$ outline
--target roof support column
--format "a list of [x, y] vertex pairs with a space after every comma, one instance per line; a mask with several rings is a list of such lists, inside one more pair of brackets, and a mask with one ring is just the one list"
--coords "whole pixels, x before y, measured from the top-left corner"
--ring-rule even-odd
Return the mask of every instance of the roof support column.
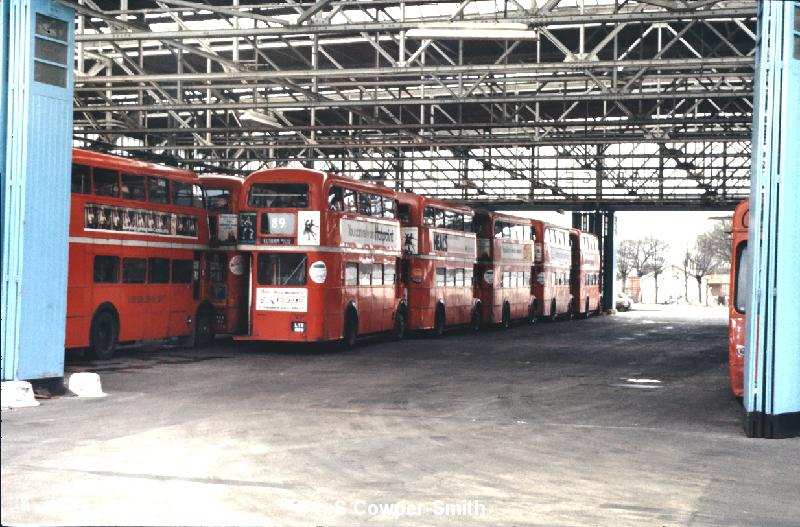
[[796, 271], [800, 233], [800, 218], [797, 207], [800, 202], [800, 132], [796, 124], [800, 116], [800, 19], [800, 2], [759, 2], [756, 89], [754, 105], [753, 151], [748, 250], [746, 257], [752, 271], [747, 310], [745, 358], [744, 405], [746, 411], [745, 430], [749, 437], [779, 438], [800, 436], [800, 314], [796, 298], [800, 285], [800, 274]]
[[3, 380], [27, 380], [63, 377], [66, 310], [70, 184], [74, 39], [74, 10], [52, 0], [12, 0], [2, 2], [2, 36], [9, 38], [1, 47], [7, 50], [7, 61], [0, 64], [7, 82], [2, 85], [0, 96], [6, 98], [4, 106], [14, 109], [2, 120], [5, 156], [1, 158], [2, 222], [2, 276], [0, 338]]

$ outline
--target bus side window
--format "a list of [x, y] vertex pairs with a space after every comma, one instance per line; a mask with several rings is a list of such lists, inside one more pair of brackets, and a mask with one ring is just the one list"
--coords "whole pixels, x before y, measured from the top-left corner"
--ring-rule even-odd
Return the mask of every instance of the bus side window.
[[427, 206], [424, 210], [423, 222], [426, 227], [436, 227], [435, 218], [435, 209]]
[[383, 281], [384, 269], [384, 264], [372, 264], [372, 271], [371, 275], [372, 285], [384, 285]]
[[382, 197], [378, 195], [371, 194], [369, 195], [370, 203], [370, 215], [376, 217], [383, 217], [383, 208]]
[[329, 191], [328, 198], [328, 206], [329, 210], [334, 211], [343, 211], [344, 209], [343, 195], [342, 188], [336, 186], [332, 186]]
[[410, 210], [410, 206], [403, 204], [398, 205], [398, 216], [403, 226], [411, 226]]
[[173, 182], [172, 187], [172, 203], [181, 206], [191, 207], [193, 202], [192, 193], [192, 185], [184, 183]]
[[436, 268], [436, 276], [435, 285], [441, 287], [446, 285], [446, 268]]
[[155, 203], [165, 204], [169, 202], [169, 189], [168, 180], [163, 178], [149, 177], [148, 180], [148, 201]]
[[384, 264], [383, 269], [383, 281], [384, 285], [395, 285], [395, 275], [396, 273], [395, 264]]
[[169, 283], [170, 273], [170, 266], [168, 258], [148, 258], [148, 282], [153, 283], [164, 284]]
[[123, 261], [123, 283], [145, 283], [146, 279], [147, 266], [145, 258], [125, 258]]
[[371, 206], [370, 195], [362, 192], [358, 194], [358, 214], [369, 215], [371, 214]]
[[343, 192], [343, 200], [344, 210], [350, 212], [357, 212], [357, 195], [356, 191], [351, 189], [345, 188]]
[[358, 285], [358, 263], [354, 262], [346, 262], [344, 272], [344, 281], [345, 285]]
[[91, 194], [91, 168], [85, 165], [72, 164], [71, 184], [71, 193], [86, 194]]
[[101, 168], [94, 168], [93, 173], [93, 179], [94, 193], [99, 196], [119, 197], [120, 190], [119, 181], [119, 172]]
[[131, 200], [141, 201], [145, 201], [145, 177], [132, 174], [126, 174], [122, 173], [122, 190], [123, 198]]
[[172, 263], [172, 274], [171, 272], [172, 283], [183, 284], [188, 284], [192, 283], [193, 261], [191, 260], [173, 260]]
[[383, 197], [383, 217], [388, 218], [395, 219], [395, 202], [392, 198]]
[[465, 214], [464, 216], [463, 231], [466, 232], [473, 232], [473, 218], [470, 214]]
[[359, 274], [358, 283], [362, 286], [367, 285], [371, 285], [372, 281], [371, 282], [372, 268], [372, 264], [359, 264]]
[[111, 256], [98, 255], [94, 257], [93, 273], [94, 283], [119, 283], [119, 257]]

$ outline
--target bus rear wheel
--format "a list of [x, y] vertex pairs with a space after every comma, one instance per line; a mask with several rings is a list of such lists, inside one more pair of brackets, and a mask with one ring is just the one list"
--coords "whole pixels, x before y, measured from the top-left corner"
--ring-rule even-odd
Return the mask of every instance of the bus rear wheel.
[[91, 327], [90, 337], [90, 355], [97, 359], [110, 359], [113, 355], [118, 343], [118, 326], [116, 318], [111, 312], [105, 310], [100, 312], [96, 315]]
[[439, 337], [444, 334], [445, 326], [445, 311], [444, 307], [440, 304], [438, 304], [436, 309], [434, 321], [433, 334], [435, 337]]
[[503, 306], [501, 318], [501, 326], [505, 329], [510, 328], [511, 324], [511, 320], [510, 305], [506, 302]]
[[528, 311], [528, 322], [531, 324], [535, 324], [537, 320], [536, 315], [535, 305], [532, 302], [529, 306]]
[[474, 308], [471, 316], [470, 327], [473, 332], [477, 332], [480, 331], [482, 325], [482, 321], [481, 306], [477, 305]]
[[393, 331], [393, 338], [398, 341], [402, 340], [405, 336], [407, 328], [407, 323], [405, 311], [401, 308], [396, 311], [395, 316]]
[[549, 319], [550, 322], [554, 322], [556, 321], [558, 316], [557, 309], [557, 305], [555, 299], [553, 299], [551, 303], [551, 307]]
[[346, 314], [343, 331], [342, 346], [346, 349], [351, 349], [355, 346], [358, 334], [358, 317], [353, 309], [349, 309]]
[[591, 315], [589, 307], [590, 306], [589, 302], [589, 298], [587, 297], [585, 301], [585, 310], [583, 316], [583, 318], [588, 319], [590, 316]]
[[194, 330], [195, 335], [194, 342], [194, 347], [204, 347], [210, 344], [214, 338], [214, 317], [210, 310], [204, 309], [198, 312], [196, 323]]

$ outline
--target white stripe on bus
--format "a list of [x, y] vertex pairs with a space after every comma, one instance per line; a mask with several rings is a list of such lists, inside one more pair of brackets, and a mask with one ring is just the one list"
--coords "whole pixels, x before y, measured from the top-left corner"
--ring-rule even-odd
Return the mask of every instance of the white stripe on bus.
[[355, 253], [362, 254], [374, 254], [401, 257], [401, 251], [397, 251], [363, 248], [336, 247], [328, 246], [297, 245], [237, 245], [236, 249], [240, 251], [267, 252], [317, 252], [330, 253], [351, 254]]
[[205, 250], [210, 249], [208, 245], [193, 243], [165, 242], [148, 241], [144, 240], [116, 239], [87, 237], [77, 237], [70, 236], [69, 243], [96, 245], [104, 245], [134, 247], [159, 248], [178, 249], [184, 249]]

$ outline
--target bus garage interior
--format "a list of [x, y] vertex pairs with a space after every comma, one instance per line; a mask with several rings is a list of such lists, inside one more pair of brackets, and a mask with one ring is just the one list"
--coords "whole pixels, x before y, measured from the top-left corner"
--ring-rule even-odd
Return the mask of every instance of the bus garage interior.
[[[796, 272], [800, 242], [800, 2], [769, 0], [3, 0], [0, 5], [0, 164], [2, 180], [2, 514], [4, 525], [799, 525], [800, 517], [800, 274]], [[724, 255], [713, 272], [690, 259], [689, 250], [703, 227], [719, 224]], [[664, 254], [631, 260], [631, 231], [687, 249], [685, 261]], [[675, 301], [658, 276], [677, 279], [685, 297]]]

